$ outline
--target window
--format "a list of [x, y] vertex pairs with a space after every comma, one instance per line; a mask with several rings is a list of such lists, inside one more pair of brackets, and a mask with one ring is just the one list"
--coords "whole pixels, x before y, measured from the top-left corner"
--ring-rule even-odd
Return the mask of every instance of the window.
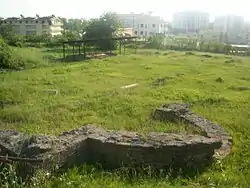
[[22, 21], [19, 21], [20, 24], [22, 24]]
[[145, 28], [147, 28], [147, 24], [145, 24]]
[[144, 26], [144, 24], [141, 24], [141, 28], [145, 27]]
[[26, 25], [25, 28], [28, 29], [36, 29], [36, 25]]
[[29, 21], [25, 21], [26, 25], [28, 22]]
[[145, 31], [145, 36], [147, 36], [147, 31]]
[[137, 35], [139, 33], [136, 31], [134, 31], [134, 34]]
[[42, 21], [42, 24], [46, 23], [44, 22], [46, 21]]
[[12, 21], [10, 21], [10, 24], [12, 24]]
[[42, 25], [42, 28], [47, 28], [47, 25]]
[[152, 26], [154, 29], [156, 25], [154, 24], [152, 24]]
[[143, 31], [142, 32], [141, 30], [140, 35], [143, 35]]
[[26, 35], [36, 35], [36, 31], [26, 31]]
[[38, 21], [35, 22], [38, 23]]

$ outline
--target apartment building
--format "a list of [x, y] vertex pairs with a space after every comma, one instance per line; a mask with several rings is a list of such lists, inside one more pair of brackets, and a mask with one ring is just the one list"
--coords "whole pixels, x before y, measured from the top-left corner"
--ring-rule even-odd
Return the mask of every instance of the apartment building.
[[4, 25], [11, 25], [16, 33], [17, 34], [25, 36], [26, 35], [36, 34], [39, 35], [45, 34], [45, 33], [53, 35], [51, 36], [60, 35], [63, 30], [62, 27], [63, 24], [61, 20], [57, 17], [53, 15], [52, 16], [44, 17], [39, 17], [38, 15], [35, 17], [25, 17], [21, 16], [20, 18], [18, 17], [14, 17], [8, 18], [1, 20], [1, 24]]
[[232, 15], [225, 15], [221, 16], [215, 17], [214, 26], [213, 28], [215, 32], [221, 32], [224, 34], [226, 33], [228, 36], [228, 42], [237, 44], [246, 43], [245, 39], [244, 22], [244, 18], [240, 16]]
[[195, 11], [186, 11], [182, 12], [178, 12], [174, 14], [172, 22], [172, 28], [181, 32], [186, 33], [198, 32], [201, 30], [206, 30], [209, 26], [209, 14], [207, 13]]
[[250, 44], [250, 22], [246, 22], [244, 25], [244, 32], [243, 36], [247, 44]]
[[168, 25], [161, 17], [157, 16], [153, 16], [150, 14], [143, 14], [145, 13], [137, 14], [132, 13], [128, 14], [118, 14], [118, 19], [123, 27], [126, 28], [133, 28], [133, 35], [135, 36], [142, 37], [146, 37], [158, 34], [163, 34], [167, 32], [168, 30]]
[[215, 18], [214, 23], [214, 31], [217, 31], [225, 33], [232, 33], [237, 34], [242, 32], [244, 28], [244, 18], [240, 16], [232, 15], [226, 15], [222, 16], [219, 16]]

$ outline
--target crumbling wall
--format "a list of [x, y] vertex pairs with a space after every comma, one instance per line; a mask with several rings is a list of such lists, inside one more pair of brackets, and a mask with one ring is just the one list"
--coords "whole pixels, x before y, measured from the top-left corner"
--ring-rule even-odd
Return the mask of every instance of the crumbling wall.
[[175, 105], [165, 106], [156, 110], [154, 114], [155, 118], [163, 120], [173, 120], [171, 121], [183, 120], [191, 124], [199, 127], [205, 130], [207, 136], [158, 133], [154, 132], [146, 134], [141, 134], [134, 132], [105, 130], [96, 125], [87, 125], [80, 128], [63, 133], [57, 137], [53, 136], [39, 135], [30, 136], [13, 131], [0, 131], [0, 156], [17, 157], [12, 160], [25, 159], [31, 159], [28, 166], [21, 164], [20, 168], [23, 174], [32, 174], [38, 168], [44, 168], [48, 170], [64, 170], [76, 165], [87, 164], [94, 164], [99, 163], [105, 168], [134, 167], [149, 166], [158, 169], [167, 168], [170, 166], [182, 166], [189, 165], [202, 166], [211, 162], [216, 151], [224, 150], [225, 141], [229, 142], [230, 136], [220, 127], [192, 113], [185, 105]]
[[222, 147], [221, 147], [217, 150], [216, 150], [218, 158], [219, 157], [224, 157], [230, 153], [232, 145], [232, 138], [222, 127], [217, 124], [210, 121], [196, 114], [189, 109], [188, 105], [184, 104], [167, 104], [169, 105], [164, 105], [164, 106], [155, 110], [154, 115], [153, 115], [155, 119], [166, 121], [171, 121], [175, 122], [180, 121], [184, 122], [192, 126], [195, 126], [201, 129], [205, 132], [206, 136], [206, 137], [213, 138], [217, 138], [221, 140], [222, 142]]

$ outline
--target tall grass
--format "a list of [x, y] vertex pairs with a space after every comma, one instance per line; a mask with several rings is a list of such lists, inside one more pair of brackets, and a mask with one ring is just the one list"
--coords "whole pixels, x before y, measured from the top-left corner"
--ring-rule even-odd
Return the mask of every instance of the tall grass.
[[[249, 87], [250, 69], [250, 59], [243, 57], [235, 57], [211, 54], [197, 53], [185, 53], [169, 51], [162, 52], [145, 50], [139, 51], [137, 55], [132, 55], [112, 57], [101, 60], [91, 60], [83, 62], [64, 64], [60, 63], [54, 64], [42, 57], [54, 54], [31, 48], [28, 49], [15, 49], [23, 58], [30, 59], [33, 69], [16, 72], [9, 72], [0, 74], [0, 128], [5, 129], [14, 129], [30, 133], [58, 134], [63, 131], [79, 127], [89, 123], [95, 123], [109, 129], [119, 129], [142, 132], [157, 131], [199, 134], [199, 131], [182, 124], [163, 123], [152, 120], [150, 114], [157, 107], [166, 103], [179, 102], [190, 103], [195, 112], [209, 119], [218, 123], [228, 131], [233, 137], [233, 151], [226, 159], [217, 162], [204, 173], [192, 178], [149, 177], [125, 178], [120, 174], [105, 171], [87, 170], [88, 167], [72, 169], [64, 174], [57, 176], [44, 177], [46, 173], [36, 180], [36, 187], [248, 187], [250, 183], [250, 142], [249, 131], [250, 120], [249, 116], [250, 106], [250, 90], [237, 90], [231, 88]], [[128, 85], [138, 82], [139, 86], [132, 89], [120, 89], [121, 86]], [[155, 81], [162, 78], [166, 78], [163, 84], [155, 85]], [[225, 62], [229, 59], [234, 61]]]

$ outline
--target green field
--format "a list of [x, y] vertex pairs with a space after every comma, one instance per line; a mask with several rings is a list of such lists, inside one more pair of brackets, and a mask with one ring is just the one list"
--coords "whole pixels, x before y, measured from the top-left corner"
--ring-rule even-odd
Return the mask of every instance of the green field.
[[[50, 52], [45, 52], [41, 49], [15, 49], [21, 58], [25, 59], [30, 68], [24, 71], [0, 73], [0, 129], [13, 129], [30, 133], [49, 134], [56, 135], [64, 131], [79, 127], [83, 125], [95, 123], [109, 129], [118, 129], [141, 132], [158, 131], [184, 133], [199, 133], [199, 131], [182, 124], [164, 123], [153, 120], [150, 115], [155, 108], [167, 103], [176, 102], [182, 102], [192, 104], [192, 110], [205, 117], [220, 124], [233, 136], [233, 149], [231, 154], [223, 160], [217, 162], [203, 173], [193, 178], [180, 177], [173, 179], [169, 177], [154, 177], [153, 175], [128, 177], [122, 173], [112, 173], [90, 169], [86, 167], [70, 170], [66, 173], [57, 177], [46, 177], [41, 175], [33, 182], [39, 187], [249, 187], [250, 181], [250, 58], [214, 54], [173, 52], [140, 51], [136, 54], [112, 57], [100, 60], [91, 60], [80, 62], [62, 63], [50, 60], [60, 55]], [[120, 86], [138, 83], [138, 87], [127, 89], [121, 89]], [[166, 77], [165, 82], [159, 85], [155, 85], [155, 80]]]

